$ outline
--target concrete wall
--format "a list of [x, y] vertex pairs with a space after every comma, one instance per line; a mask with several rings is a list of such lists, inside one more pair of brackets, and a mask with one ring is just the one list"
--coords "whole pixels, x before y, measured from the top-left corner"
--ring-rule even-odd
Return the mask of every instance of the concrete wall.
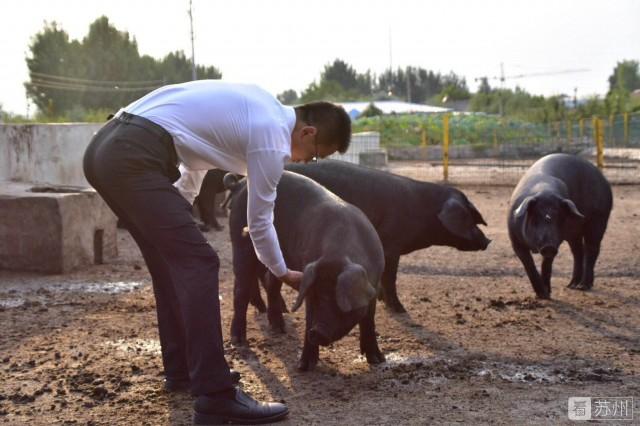
[[0, 125], [0, 181], [11, 181], [45, 183], [57, 185], [89, 186], [84, 177], [82, 166], [82, 159], [86, 148], [95, 132], [100, 128], [102, 124], [71, 123], [67, 124]]
[[99, 196], [93, 189], [79, 190], [67, 190], [56, 187], [34, 186], [29, 183], [1, 182], [0, 190], [0, 269], [54, 273], [64, 273], [96, 263], [104, 263], [117, 257], [117, 241], [116, 218]]

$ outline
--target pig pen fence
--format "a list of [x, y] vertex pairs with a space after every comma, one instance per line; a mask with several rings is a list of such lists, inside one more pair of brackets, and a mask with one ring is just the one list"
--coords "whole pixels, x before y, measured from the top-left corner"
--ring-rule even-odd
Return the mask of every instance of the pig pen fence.
[[426, 116], [409, 116], [399, 129], [393, 128], [388, 121], [399, 120], [399, 116], [390, 118], [378, 117], [363, 127], [354, 122], [354, 128], [379, 133], [371, 138], [371, 146], [386, 148], [388, 159], [388, 170], [420, 180], [445, 181], [452, 184], [515, 185], [524, 172], [539, 158], [550, 153], [563, 152], [582, 156], [597, 165], [612, 184], [640, 184], [640, 113], [626, 113], [603, 118], [572, 120], [544, 124], [512, 122], [507, 119], [476, 120], [469, 114], [448, 113]]

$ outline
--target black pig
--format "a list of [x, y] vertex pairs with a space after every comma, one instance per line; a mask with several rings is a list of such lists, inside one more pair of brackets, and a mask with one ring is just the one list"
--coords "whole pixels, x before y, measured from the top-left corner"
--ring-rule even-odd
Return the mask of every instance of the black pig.
[[212, 227], [216, 230], [221, 231], [222, 227], [217, 220], [215, 212], [216, 213], [215, 199], [217, 194], [225, 191], [223, 179], [227, 171], [219, 169], [212, 169], [207, 172], [204, 178], [198, 195], [194, 201], [194, 206], [197, 206], [200, 213], [200, 217], [205, 225], [204, 231], [208, 230], [208, 227]]
[[[599, 254], [601, 241], [605, 232], [612, 205], [612, 193], [609, 183], [598, 169], [589, 162], [574, 155], [560, 154], [552, 154], [539, 159], [523, 176], [512, 194], [508, 220], [508, 230], [513, 249], [523, 264], [537, 297], [546, 299], [550, 298], [551, 290], [550, 282], [553, 262], [561, 243], [566, 240], [569, 244], [574, 258], [573, 272], [568, 288], [587, 290], [592, 289], [594, 278], [594, 266]], [[539, 274], [530, 252], [542, 254], [541, 274]]]
[[[357, 323], [360, 327], [360, 348], [370, 364], [384, 362], [384, 357], [377, 345], [374, 320], [376, 301], [380, 278], [384, 267], [384, 257], [381, 243], [373, 227], [363, 213], [355, 207], [345, 202], [315, 182], [303, 176], [285, 171], [278, 185], [274, 213], [274, 223], [284, 257], [289, 268], [303, 271], [303, 278], [293, 310], [306, 301], [306, 323], [303, 350], [298, 368], [305, 370], [314, 368], [319, 358], [319, 345], [327, 345], [345, 336]], [[247, 219], [247, 189], [244, 183], [233, 183], [234, 179], [227, 176], [224, 180], [232, 191], [229, 225], [233, 252], [234, 282], [234, 311], [231, 329], [231, 338], [234, 343], [246, 342], [246, 313], [252, 290], [258, 286], [258, 279], [266, 269], [257, 258], [251, 241], [246, 233]], [[271, 284], [266, 286], [269, 296], [269, 318], [275, 328], [283, 329], [284, 324], [278, 301], [281, 283], [270, 276]]]
[[389, 308], [396, 312], [406, 312], [398, 298], [396, 288], [396, 278], [400, 256], [421, 249], [436, 245], [448, 246], [467, 251], [486, 249], [490, 242], [476, 224], [486, 224], [480, 213], [461, 191], [447, 186], [419, 181], [378, 170], [335, 160], [324, 160], [314, 164], [289, 164], [286, 169], [307, 176], [324, 186], [344, 200], [361, 209], [369, 219], [377, 231], [383, 245], [385, 258], [385, 267], [382, 279], [382, 290], [381, 297]]

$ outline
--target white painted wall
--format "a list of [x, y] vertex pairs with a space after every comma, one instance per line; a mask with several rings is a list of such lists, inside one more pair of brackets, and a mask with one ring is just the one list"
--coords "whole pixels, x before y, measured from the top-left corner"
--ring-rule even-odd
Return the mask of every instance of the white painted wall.
[[84, 177], [82, 163], [84, 152], [94, 133], [103, 125], [99, 123], [93, 124], [83, 123], [72, 123], [68, 124], [38, 124], [16, 125], [10, 124], [0, 125], [0, 181], [11, 181], [45, 183], [57, 185], [67, 185], [88, 187], [89, 185]]

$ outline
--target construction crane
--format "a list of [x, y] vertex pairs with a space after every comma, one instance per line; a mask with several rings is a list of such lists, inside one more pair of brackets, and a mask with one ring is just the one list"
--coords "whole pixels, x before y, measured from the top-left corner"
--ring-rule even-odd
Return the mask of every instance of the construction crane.
[[[509, 76], [505, 76], [504, 69], [504, 64], [500, 63], [500, 76], [485, 76], [474, 78], [474, 81], [478, 82], [484, 79], [489, 80], [499, 80], [501, 89], [505, 88], [504, 87], [504, 81], [509, 80], [533, 77], [537, 77], [566, 74], [570, 74], [590, 71], [590, 69], [583, 68], [573, 69], [569, 69], [553, 71], [539, 72], [524, 74], [517, 74]], [[502, 99], [500, 103], [500, 115], [503, 115]], [[577, 88], [574, 88], [574, 104], [577, 94]]]

